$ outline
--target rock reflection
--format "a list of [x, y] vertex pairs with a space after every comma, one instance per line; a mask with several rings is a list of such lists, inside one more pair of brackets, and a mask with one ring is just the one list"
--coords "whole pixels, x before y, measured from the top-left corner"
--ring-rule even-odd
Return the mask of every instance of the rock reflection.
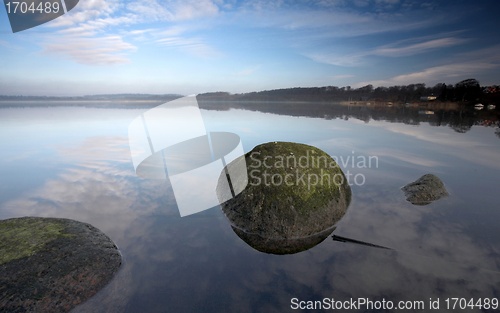
[[325, 230], [307, 237], [291, 238], [267, 238], [260, 235], [246, 232], [243, 230], [231, 225], [232, 229], [238, 236], [240, 238], [253, 248], [264, 253], [275, 254], [292, 254], [308, 250], [325, 240], [333, 231], [335, 227], [326, 228]]

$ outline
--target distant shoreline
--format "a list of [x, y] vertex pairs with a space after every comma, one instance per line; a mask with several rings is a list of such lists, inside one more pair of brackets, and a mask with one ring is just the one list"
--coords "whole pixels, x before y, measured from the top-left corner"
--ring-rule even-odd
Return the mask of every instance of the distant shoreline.
[[[468, 104], [461, 104], [456, 102], [428, 101], [423, 101], [407, 103], [384, 101], [377, 100], [377, 101], [366, 100], [362, 101], [323, 101], [317, 100], [313, 101], [293, 100], [258, 100], [236, 99], [212, 99], [201, 96], [197, 98], [200, 108], [209, 110], [228, 109], [232, 108], [237, 109], [250, 109], [260, 107], [267, 104], [275, 108], [308, 105], [313, 105], [317, 108], [322, 107], [340, 106], [347, 107], [392, 108], [430, 109], [435, 110], [457, 110]], [[162, 99], [73, 99], [57, 98], [43, 99], [45, 98], [8, 100], [0, 98], [0, 108], [37, 107], [84, 107], [107, 108], [150, 108], [174, 100]]]
[[430, 108], [442, 110], [455, 110], [459, 109], [461, 104], [456, 102], [428, 101], [423, 101], [404, 103], [400, 102], [380, 101], [370, 101], [342, 101], [338, 103], [345, 106], [361, 106], [384, 107], [389, 107], [394, 106], [398, 107], [419, 108]]
[[128, 108], [132, 109], [137, 108], [151, 108], [156, 106], [174, 100], [143, 100], [111, 99], [107, 100], [87, 99], [83, 100], [65, 99], [42, 99], [20, 100], [8, 100], [0, 99], [0, 108], [18, 108], [27, 107], [31, 108], [54, 107], [82, 107], [105, 108]]
[[197, 98], [201, 108], [206, 108], [210, 109], [219, 107], [224, 108], [246, 108], [259, 107], [263, 104], [268, 104], [275, 107], [284, 106], [295, 106], [311, 104], [323, 107], [333, 106], [352, 107], [385, 108], [392, 108], [428, 109], [439, 110], [457, 110], [471, 104], [448, 101], [447, 102], [437, 101], [421, 101], [408, 103], [384, 101], [377, 100], [377, 101], [366, 100], [362, 101], [315, 101], [271, 100], [243, 100], [245, 99], [231, 100], [226, 99], [221, 100]]
[[106, 94], [102, 95], [96, 95], [74, 96], [22, 96], [18, 95], [14, 96], [10, 95], [0, 95], [0, 102], [9, 101], [170, 101], [178, 98], [183, 97], [183, 95], [175, 94], [159, 94], [161, 95], [153, 94]]

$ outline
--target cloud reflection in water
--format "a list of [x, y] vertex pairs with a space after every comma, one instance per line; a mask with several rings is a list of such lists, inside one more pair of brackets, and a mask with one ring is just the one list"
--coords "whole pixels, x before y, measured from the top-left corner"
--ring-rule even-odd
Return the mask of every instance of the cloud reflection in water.
[[[139, 311], [162, 312], [167, 308], [176, 312], [206, 311], [273, 312], [290, 311], [290, 299], [295, 296], [305, 300], [320, 300], [324, 297], [343, 299], [354, 297], [385, 298], [393, 301], [413, 299], [427, 301], [432, 297], [499, 297], [500, 286], [498, 238], [481, 241], [483, 228], [479, 229], [468, 216], [484, 206], [472, 207], [468, 196], [458, 192], [452, 197], [435, 202], [424, 208], [417, 208], [406, 202], [399, 188], [419, 175], [417, 167], [403, 166], [404, 156], [390, 166], [361, 171], [367, 175], [367, 185], [353, 188], [353, 199], [349, 209], [335, 231], [336, 234], [395, 248], [396, 252], [335, 242], [329, 238], [311, 249], [294, 255], [277, 256], [259, 253], [238, 239], [217, 206], [192, 217], [180, 218], [168, 181], [142, 180], [135, 175], [130, 158], [126, 134], [119, 136], [90, 136], [84, 141], [68, 146], [59, 145], [58, 152], [67, 165], [56, 177], [51, 177], [40, 187], [2, 205], [2, 216], [54, 216], [71, 218], [90, 223], [107, 233], [120, 247], [125, 259], [123, 268], [114, 280], [94, 298], [80, 307], [79, 311], [135, 312]], [[346, 139], [352, 127], [361, 150], [368, 154], [372, 147], [363, 135], [370, 134], [369, 128], [349, 122], [309, 119], [301, 135], [311, 143], [318, 139], [317, 133], [324, 132], [334, 124], [347, 131], [338, 136]], [[411, 150], [407, 154], [435, 162], [428, 165], [443, 173], [443, 181], [454, 190], [460, 190], [460, 184], [438, 158]], [[263, 119], [261, 125], [286, 125], [287, 117], [265, 114], [251, 113]], [[413, 142], [392, 131], [381, 130], [383, 140], [408, 146]], [[324, 139], [319, 147], [331, 153], [338, 151], [334, 140]], [[236, 112], [212, 112], [213, 119], [222, 122]], [[270, 130], [261, 130], [252, 140], [267, 141]], [[486, 181], [476, 179], [477, 193], [489, 188]], [[458, 156], [450, 161], [463, 167], [469, 162]], [[496, 215], [493, 211], [486, 216], [478, 216], [484, 219]], [[493, 205], [480, 198], [478, 204]], [[421, 149], [429, 149], [430, 145], [423, 143]], [[288, 139], [283, 131], [280, 139]], [[349, 154], [351, 150], [347, 145], [345, 151]]]

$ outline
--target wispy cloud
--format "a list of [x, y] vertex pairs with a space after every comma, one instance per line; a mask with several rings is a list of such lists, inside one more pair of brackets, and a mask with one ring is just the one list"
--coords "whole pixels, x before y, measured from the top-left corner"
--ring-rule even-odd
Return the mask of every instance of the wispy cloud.
[[119, 9], [119, 2], [116, 0], [95, 0], [91, 1], [80, 1], [78, 5], [69, 13], [62, 16], [49, 23], [45, 24], [46, 27], [50, 27], [54, 28], [61, 27], [69, 27], [81, 24], [86, 23], [95, 19], [109, 16], [115, 12]]
[[46, 27], [58, 28], [57, 32], [58, 36], [51, 36], [50, 39], [43, 39], [42, 44], [44, 53], [61, 55], [73, 60], [78, 63], [89, 65], [109, 65], [129, 62], [127, 54], [137, 49], [134, 45], [125, 41], [121, 35], [106, 30], [115, 27], [137, 23], [139, 21], [138, 17], [132, 14], [122, 14], [120, 10], [122, 6], [119, 1], [113, 0], [95, 0], [93, 1], [83, 1], [73, 10], [69, 13], [57, 19], [52, 23], [48, 23]]
[[214, 48], [207, 44], [201, 39], [196, 37], [190, 38], [173, 36], [171, 37], [167, 37], [156, 40], [156, 42], [161, 46], [169, 48], [179, 49], [196, 56], [206, 58], [210, 58], [218, 56], [222, 54]]
[[500, 43], [495, 45], [484, 48], [477, 49], [472, 51], [464, 52], [457, 55], [457, 61], [474, 60], [481, 60], [484, 62], [500, 63]]
[[182, 21], [216, 15], [219, 11], [218, 7], [212, 0], [200, 0], [178, 1], [167, 1], [161, 2], [154, 0], [148, 1], [135, 1], [127, 5], [127, 10], [141, 16], [144, 20], [163, 21]]
[[[168, 68], [173, 73], [180, 70], [182, 61], [206, 70], [192, 79], [186, 74], [172, 76], [179, 85], [185, 85], [179, 78], [183, 75], [190, 81], [198, 80], [197, 85], [205, 85], [201, 91], [214, 88], [222, 90], [241, 83], [227, 80], [226, 75], [253, 76], [244, 83], [244, 91], [301, 85], [328, 84], [332, 74], [354, 74], [356, 79], [351, 76], [334, 77], [336, 85], [352, 84], [360, 80], [390, 80], [398, 82], [420, 77], [429, 77], [436, 73], [453, 74], [440, 65], [465, 63], [453, 59], [459, 52], [473, 49], [473, 45], [495, 40], [494, 30], [483, 27], [479, 33], [480, 23], [471, 24], [473, 19], [463, 20], [469, 15], [463, 5], [439, 4], [447, 10], [431, 10], [422, 7], [422, 3], [414, 0], [365, 0], [275, 1], [253, 0], [248, 1], [228, 0], [87, 0], [81, 2], [69, 13], [44, 25], [36, 31], [25, 32], [26, 36], [6, 40], [18, 44], [24, 53], [33, 53], [33, 45], [38, 45], [43, 53], [67, 58], [81, 64], [101, 66], [104, 74], [105, 66], [135, 61], [132, 67], [123, 67], [124, 77], [131, 81], [140, 66], [151, 78], [161, 72], [147, 66], [152, 63], [167, 67], [170, 62], [156, 62], [167, 57], [175, 59], [178, 64]], [[323, 64], [350, 67], [349, 71], [332, 70]], [[4, 49], [6, 55], [16, 55], [14, 49]], [[480, 69], [491, 62], [481, 58]], [[250, 67], [256, 64], [263, 65], [258, 71]], [[461, 65], [462, 72], [474, 68]], [[213, 72], [221, 78], [217, 82], [213, 78]], [[50, 76], [64, 75], [53, 71]], [[82, 66], [82, 75], [89, 75]], [[392, 62], [391, 58], [402, 58]]]
[[338, 66], [346, 67], [350, 67], [359, 66], [364, 64], [364, 55], [333, 52], [315, 52], [311, 53], [306, 53], [303, 55], [316, 62], [321, 63]]
[[[162, 46], [179, 48], [191, 54], [202, 57], [210, 57], [219, 55], [218, 51], [207, 44], [200, 38], [189, 36], [180, 36], [187, 30], [180, 27], [173, 27], [169, 29], [173, 33], [155, 28], [136, 29], [128, 32], [127, 27], [156, 21], [171, 22], [182, 21], [213, 16], [219, 12], [218, 6], [212, 0], [192, 1], [173, 1], [161, 2], [156, 0], [144, 1], [134, 1], [125, 5], [115, 0], [108, 1], [100, 0], [82, 2], [73, 11], [47, 25], [52, 28], [59, 28], [59, 39], [42, 42], [44, 52], [64, 55], [81, 64], [102, 65], [125, 63], [129, 61], [128, 54], [136, 50], [136, 46], [129, 41], [134, 39], [138, 40], [145, 39], [147, 35], [152, 42]], [[127, 40], [126, 36], [131, 36]]]
[[[327, 1], [298, 7], [283, 1], [270, 2], [258, 0], [242, 3], [218, 0], [152, 0], [142, 1], [136, 0], [126, 3], [115, 0], [95, 0], [82, 2], [74, 10], [49, 24], [51, 28], [59, 28], [58, 33], [72, 37], [77, 44], [73, 47], [64, 48], [51, 42], [45, 44], [45, 52], [65, 53], [76, 61], [85, 64], [90, 64], [89, 60], [76, 51], [82, 48], [78, 43], [88, 41], [93, 42], [106, 37], [120, 38], [122, 50], [113, 50], [106, 56], [109, 46], [99, 52], [100, 60], [110, 61], [97, 61], [91, 63], [102, 65], [126, 61], [130, 52], [133, 40], [147, 40], [149, 35], [150, 43], [181, 50], [198, 57], [215, 57], [223, 54], [210, 43], [198, 33], [194, 35], [190, 27], [208, 23], [208, 27], [229, 27], [235, 24], [250, 25], [254, 28], [268, 28], [283, 32], [286, 39], [293, 31], [308, 39], [296, 41], [306, 46], [311, 42], [328, 38], [346, 38], [406, 30], [413, 30], [438, 24], [442, 21], [434, 15], [430, 17], [416, 14], [410, 18], [403, 18], [397, 14], [377, 14], [359, 12], [338, 7], [342, 5], [339, 1]], [[345, 66], [354, 66], [363, 64], [367, 55], [395, 56], [409, 55], [456, 44], [460, 41], [455, 38], [441, 38], [423, 42], [419, 42], [407, 45], [401, 44], [382, 46], [361, 54], [323, 50], [304, 54], [316, 62]], [[165, 32], [150, 26], [156, 22], [166, 22], [169, 28]], [[394, 0], [377, 1], [378, 5], [395, 5]], [[226, 17], [224, 26], [215, 18], [222, 13]], [[362, 8], [363, 3], [354, 4]], [[116, 53], [121, 54], [120, 58], [116, 58]], [[132, 26], [136, 29], [128, 31]], [[145, 29], [139, 29], [143, 24]]]
[[397, 44], [393, 44], [380, 47], [378, 47], [370, 53], [374, 55], [394, 57], [409, 56], [427, 52], [431, 50], [440, 49], [457, 45], [461, 44], [467, 41], [466, 39], [450, 37], [440, 38], [417, 43], [404, 46], [401, 46]]
[[461, 44], [468, 40], [455, 37], [445, 37], [443, 38], [439, 38], [421, 41], [420, 38], [412, 39], [413, 43], [408, 44], [409, 40], [405, 40], [377, 47], [360, 52], [339, 51], [336, 48], [334, 51], [312, 52], [305, 53], [306, 56], [317, 62], [322, 63], [339, 66], [343, 66], [347, 67], [354, 66], [360, 66], [370, 62], [370, 57], [378, 56], [389, 57], [403, 57], [421, 54], [434, 50], [442, 49]]
[[478, 73], [499, 68], [500, 68], [500, 45], [493, 46], [468, 52], [459, 53], [446, 60], [443, 64], [425, 68], [420, 70], [404, 74], [397, 75], [389, 78], [369, 81], [365, 81], [355, 84], [356, 88], [370, 84], [377, 86], [386, 86], [410, 84], [417, 82], [425, 82], [431, 84], [447, 81], [453, 79], [473, 76]]
[[[254, 25], [258, 27], [283, 29], [288, 30], [315, 30], [314, 38], [325, 36], [332, 37], [346, 37], [386, 32], [385, 31], [391, 29], [379, 20], [378, 22], [373, 16], [356, 13], [305, 9], [279, 9], [281, 10], [253, 11], [249, 12], [245, 11], [239, 12], [239, 17], [243, 23]], [[375, 22], [379, 28], [370, 27], [371, 24], [373, 27]]]
[[416, 11], [404, 15], [396, 12], [380, 14], [375, 12], [337, 8], [330, 9], [312, 8], [285, 8], [278, 11], [270, 11], [266, 13], [260, 13], [256, 16], [263, 19], [262, 24], [294, 30], [303, 29], [309, 29], [314, 30], [314, 33], [307, 33], [314, 38], [347, 38], [364, 36], [377, 34], [392, 33], [415, 30], [437, 26], [451, 21], [454, 19], [449, 17], [445, 19], [446, 15], [437, 13], [428, 16], [428, 12], [420, 11]]
[[366, 81], [355, 84], [356, 87], [364, 86], [370, 84], [377, 86], [382, 86], [403, 85], [418, 82], [436, 83], [444, 81], [449, 81], [450, 78], [464, 77], [464, 76], [468, 77], [482, 71], [500, 67], [500, 64], [494, 64], [486, 62], [470, 62], [466, 63], [457, 63], [431, 67], [418, 71], [406, 74], [399, 75], [386, 79]]
[[216, 58], [224, 54], [211, 45], [202, 37], [197, 34], [202, 23], [194, 25], [177, 25], [164, 29], [158, 29], [148, 32], [149, 40], [153, 43], [166, 49], [176, 49], [194, 56], [202, 58]]
[[129, 61], [124, 53], [137, 50], [135, 46], [126, 42], [119, 36], [87, 37], [70, 37], [64, 36], [57, 39], [45, 45], [44, 52], [47, 53], [61, 54], [83, 64], [96, 65], [125, 63]]
[[137, 21], [136, 17], [129, 15], [117, 17], [102, 17], [91, 20], [84, 23], [79, 24], [61, 29], [58, 33], [66, 35], [76, 36], [83, 37], [90, 37], [101, 34], [107, 29], [111, 27], [117, 26], [132, 25], [136, 23]]

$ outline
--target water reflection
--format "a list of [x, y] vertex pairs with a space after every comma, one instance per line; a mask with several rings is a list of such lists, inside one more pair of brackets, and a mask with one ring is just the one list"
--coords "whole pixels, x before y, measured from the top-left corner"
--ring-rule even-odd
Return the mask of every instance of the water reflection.
[[[418, 127], [371, 120], [369, 124], [351, 119], [347, 121], [292, 117], [239, 110], [201, 112], [209, 116], [206, 127], [212, 131], [224, 129], [241, 135], [247, 151], [258, 143], [276, 140], [304, 142], [318, 147], [332, 155], [351, 155], [351, 151], [366, 155], [379, 155], [380, 167], [368, 169], [345, 168], [367, 176], [364, 186], [352, 186], [353, 198], [348, 211], [338, 224], [334, 234], [393, 248], [389, 250], [342, 243], [328, 238], [306, 251], [287, 255], [275, 255], [258, 252], [237, 237], [218, 206], [190, 217], [180, 218], [170, 182], [145, 180], [136, 176], [130, 158], [126, 128], [139, 111], [60, 108], [47, 111], [2, 111], [0, 117], [1, 171], [12, 173], [2, 187], [9, 185], [18, 193], [1, 193], [0, 216], [5, 218], [29, 215], [71, 218], [90, 223], [104, 231], [118, 244], [125, 261], [122, 271], [102, 292], [76, 310], [80, 312], [163, 312], [168, 309], [177, 312], [292, 312], [289, 299], [320, 300], [325, 297], [346, 300], [355, 297], [393, 300], [424, 300], [449, 297], [482, 298], [500, 296], [500, 249], [498, 197], [499, 153], [498, 139], [491, 128], [473, 126], [466, 134], [458, 133], [448, 127], [435, 127], [423, 122]], [[406, 202], [399, 188], [427, 171], [439, 174], [451, 196], [425, 207], [417, 208]], [[29, 165], [29, 173], [22, 170]]]
[[309, 103], [299, 102], [273, 102], [257, 101], [247, 102], [243, 101], [218, 103], [202, 98], [198, 98], [201, 107], [210, 110], [216, 110], [234, 108], [292, 116], [300, 116], [315, 117], [327, 119], [340, 119], [347, 120], [354, 118], [368, 123], [372, 121], [382, 121], [412, 125], [419, 125], [423, 123], [427, 123], [432, 126], [448, 126], [458, 133], [467, 133], [475, 124], [487, 127], [500, 127], [500, 110], [479, 111], [469, 108], [441, 103], [440, 104], [431, 102], [414, 106], [402, 105], [370, 105], [354, 103], [350, 104], [342, 104], [314, 102]]
[[[240, 193], [247, 183], [247, 177], [241, 177], [240, 172], [245, 172], [245, 165], [227, 171], [226, 189], [231, 189], [231, 193], [227, 193], [222, 196], [216, 197], [215, 190], [219, 174], [226, 164], [243, 154], [242, 144], [238, 135], [226, 132], [207, 132], [195, 96], [187, 96], [158, 106], [136, 117], [129, 126], [129, 140], [132, 159], [136, 172], [139, 176], [147, 178], [169, 180], [173, 189], [181, 216], [193, 214], [207, 209]], [[198, 196], [192, 197], [191, 189], [196, 183]]]

